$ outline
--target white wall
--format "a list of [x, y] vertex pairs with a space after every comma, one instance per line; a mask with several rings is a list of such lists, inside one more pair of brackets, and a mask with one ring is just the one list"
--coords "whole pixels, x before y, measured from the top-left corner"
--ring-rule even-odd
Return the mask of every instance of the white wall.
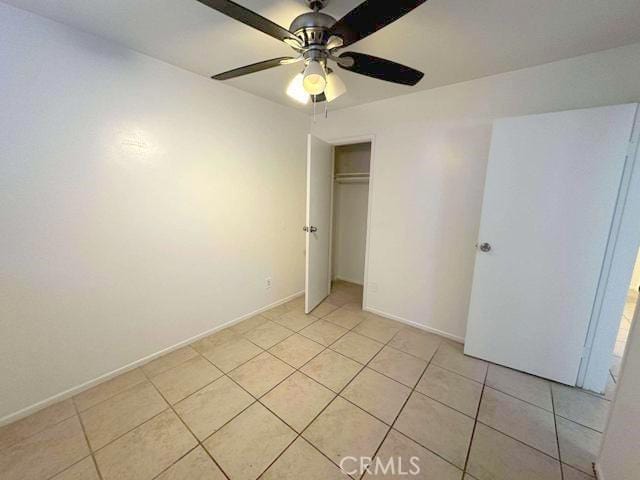
[[640, 470], [640, 456], [637, 449], [640, 444], [640, 388], [640, 330], [639, 324], [640, 309], [636, 308], [635, 319], [632, 324], [627, 343], [627, 347], [616, 391], [616, 395], [611, 407], [608, 424], [604, 436], [600, 454], [596, 462], [596, 466], [601, 480], [637, 480]]
[[[309, 119], [291, 110], [0, 3], [0, 383], [0, 419], [6, 416], [291, 295], [303, 289], [303, 245], [305, 152]], [[266, 291], [264, 283], [266, 276], [273, 277], [273, 288]]]
[[369, 282], [378, 288], [367, 291], [367, 307], [414, 322], [462, 340], [465, 333], [486, 165], [489, 147], [492, 121], [501, 117], [639, 101], [640, 94], [640, 43], [625, 47], [395, 98], [329, 113], [329, 119], [312, 125], [313, 133], [328, 141], [354, 136], [375, 135], [370, 243]]
[[334, 187], [334, 192], [333, 259], [333, 278], [344, 280], [361, 285], [364, 281], [364, 273], [369, 183], [339, 183], [335, 182]]

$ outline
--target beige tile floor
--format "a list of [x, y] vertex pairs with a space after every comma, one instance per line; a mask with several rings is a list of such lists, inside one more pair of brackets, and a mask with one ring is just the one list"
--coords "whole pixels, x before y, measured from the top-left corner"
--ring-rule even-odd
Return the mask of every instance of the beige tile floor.
[[331, 296], [310, 315], [305, 315], [299, 298], [171, 353], [0, 430], [0, 476], [3, 480], [56, 479], [136, 480], [159, 479], [306, 480], [349, 479], [337, 466], [345, 456], [379, 458], [383, 463], [400, 457], [406, 470], [416, 456], [421, 474], [413, 476], [363, 474], [364, 478], [394, 478], [491, 480], [591, 479], [592, 465], [600, 440], [610, 400], [465, 356], [460, 345], [429, 333], [360, 310], [361, 288], [351, 284], [335, 283]]

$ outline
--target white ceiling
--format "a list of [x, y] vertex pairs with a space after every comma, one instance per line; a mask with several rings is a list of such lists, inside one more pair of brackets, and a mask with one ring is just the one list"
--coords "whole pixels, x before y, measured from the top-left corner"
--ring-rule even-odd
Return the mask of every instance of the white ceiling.
[[[343, 70], [338, 72], [348, 86], [348, 93], [331, 104], [332, 110], [462, 81], [598, 51], [640, 41], [640, 0], [430, 0], [405, 17], [350, 48], [400, 62], [426, 72], [425, 78], [415, 87], [400, 86], [368, 78]], [[193, 0], [2, 0], [8, 3], [112, 40], [131, 48], [201, 75], [207, 76], [258, 61], [294, 53], [286, 45], [212, 10]], [[304, 108], [289, 99], [284, 92], [287, 83], [300, 68], [299, 64], [284, 66], [228, 81], [231, 85], [282, 104]], [[287, 28], [296, 15], [307, 11], [304, 0], [235, 0]], [[338, 18], [358, 4], [361, 0], [331, 0], [325, 12]]]

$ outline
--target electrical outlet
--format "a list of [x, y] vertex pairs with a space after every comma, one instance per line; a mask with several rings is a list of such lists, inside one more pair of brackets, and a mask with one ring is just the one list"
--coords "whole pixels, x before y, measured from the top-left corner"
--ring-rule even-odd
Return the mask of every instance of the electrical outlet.
[[370, 293], [377, 293], [378, 291], [378, 284], [374, 282], [369, 282], [368, 287], [369, 287], [368, 290]]
[[265, 287], [266, 289], [270, 289], [272, 286], [272, 279], [271, 277], [267, 277], [265, 280]]

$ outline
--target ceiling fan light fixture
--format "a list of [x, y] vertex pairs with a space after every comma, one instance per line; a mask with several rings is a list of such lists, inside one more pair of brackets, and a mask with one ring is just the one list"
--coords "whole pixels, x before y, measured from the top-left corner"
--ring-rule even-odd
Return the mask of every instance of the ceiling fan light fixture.
[[334, 100], [342, 95], [346, 92], [346, 87], [344, 83], [340, 77], [333, 71], [329, 70], [326, 80], [327, 84], [324, 92], [327, 101], [330, 102]]
[[326, 76], [324, 68], [321, 63], [316, 60], [310, 60], [303, 74], [303, 85], [306, 92], [311, 95], [318, 95], [324, 92], [326, 85]]
[[289, 97], [302, 104], [306, 104], [309, 102], [310, 96], [305, 90], [303, 83], [303, 73], [298, 73], [290, 82], [286, 90], [286, 92]]

